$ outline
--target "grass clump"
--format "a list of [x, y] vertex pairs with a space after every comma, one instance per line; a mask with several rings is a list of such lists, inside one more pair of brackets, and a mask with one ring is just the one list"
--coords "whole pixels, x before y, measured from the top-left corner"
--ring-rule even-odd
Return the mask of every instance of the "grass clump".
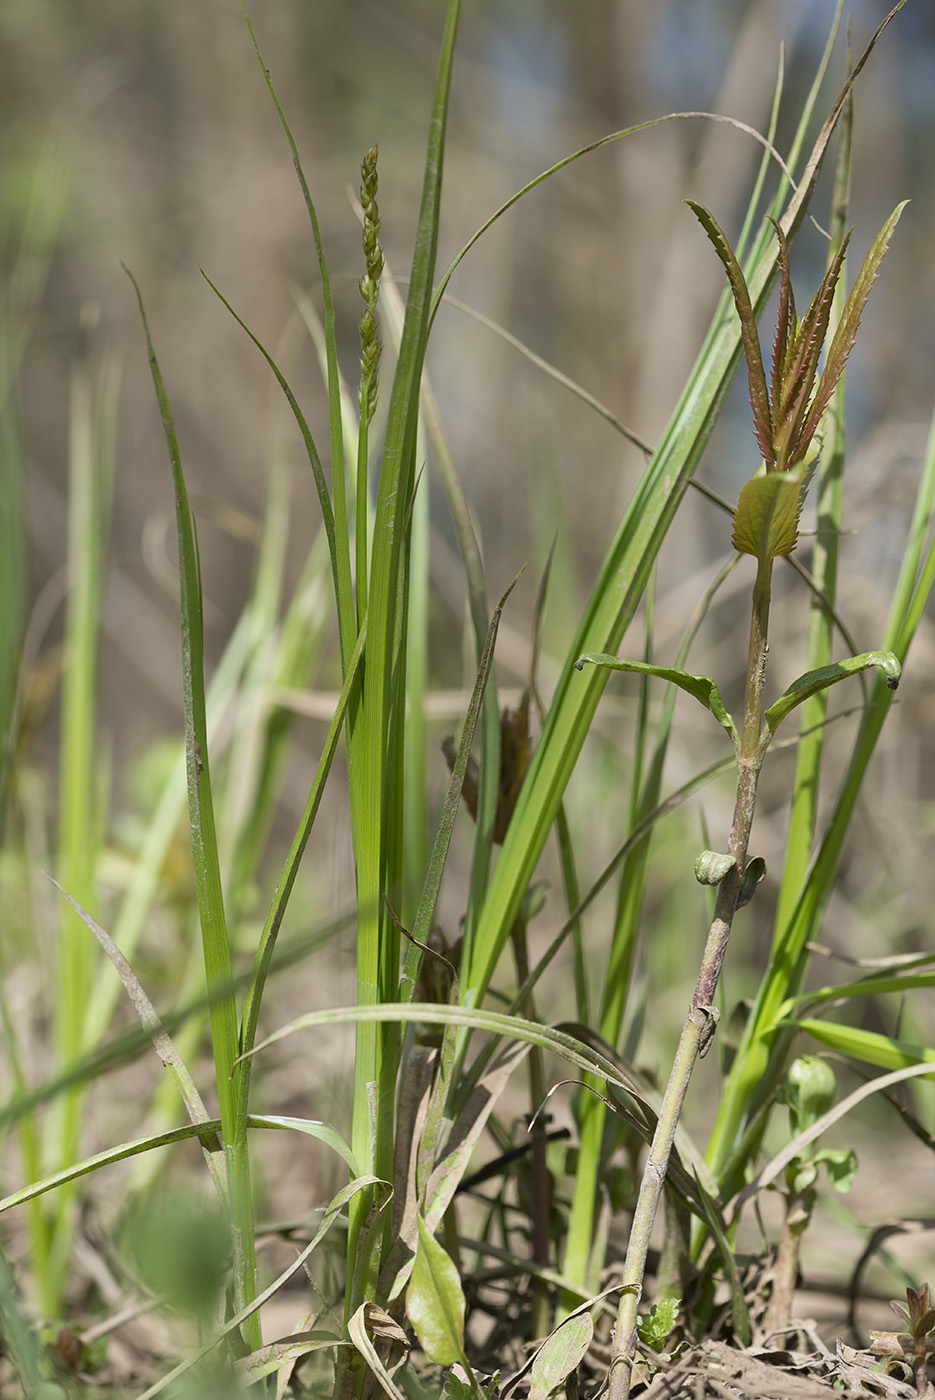
[[[0, 1205], [27, 1209], [30, 1304], [61, 1324], [82, 1181], [106, 1166], [136, 1163], [123, 1222], [123, 1288], [138, 1304], [195, 1325], [167, 1336], [144, 1393], [236, 1385], [266, 1394], [499, 1396], [507, 1378], [539, 1398], [604, 1385], [620, 1400], [667, 1366], [695, 1367], [705, 1340], [745, 1348], [789, 1327], [801, 1244], [819, 1200], [820, 1166], [839, 1191], [853, 1179], [853, 1150], [812, 1145], [859, 1102], [932, 1071], [922, 1034], [862, 1025], [862, 998], [917, 1000], [933, 982], [924, 962], [889, 960], [846, 981], [815, 988], [809, 971], [861, 791], [932, 586], [935, 450], [924, 460], [909, 537], [884, 634], [851, 644], [836, 583], [843, 508], [844, 368], [903, 206], [884, 223], [847, 293], [847, 202], [853, 86], [895, 11], [879, 26], [808, 144], [837, 33], [834, 28], [788, 147], [776, 151], [782, 86], [736, 245], [699, 201], [689, 201], [729, 279], [677, 405], [615, 530], [550, 697], [539, 674], [551, 562], [540, 583], [526, 683], [516, 698], [501, 693], [494, 663], [512, 584], [491, 609], [479, 532], [426, 370], [429, 341], [454, 271], [494, 221], [571, 161], [685, 112], [617, 131], [551, 166], [500, 207], [438, 276], [442, 181], [460, 2], [448, 0], [405, 304], [381, 248], [377, 146], [362, 158], [359, 381], [349, 388], [339, 367], [342, 331], [315, 198], [249, 17], [245, 25], [295, 166], [320, 274], [321, 316], [301, 300], [328, 400], [324, 429], [294, 389], [286, 355], [267, 349], [215, 283], [208, 283], [272, 371], [305, 450], [321, 516], [297, 589], [287, 595], [282, 564], [290, 517], [283, 482], [274, 472], [254, 585], [210, 684], [206, 680], [202, 554], [170, 398], [145, 310], [145, 286], [133, 278], [171, 470], [177, 530], [185, 735], [111, 919], [98, 919], [102, 819], [96, 808], [95, 676], [114, 405], [111, 379], [76, 376], [71, 562], [63, 712], [57, 1065], [45, 1082], [30, 1083], [13, 1018], [4, 1011], [14, 1088], [2, 1114], [18, 1132], [26, 1178]], [[642, 1067], [654, 996], [639, 955], [654, 915], [653, 863], [659, 821], [731, 768], [736, 780], [726, 851], [703, 851], [694, 869], [709, 901], [709, 932], [671, 1074], [662, 1090]], [[672, 665], [656, 658], [656, 566], [744, 358], [760, 466], [750, 472], [722, 533], [732, 547], [686, 622]], [[323, 801], [338, 783], [342, 747], [354, 875], [354, 909], [332, 929], [316, 920], [317, 949], [352, 931], [355, 996], [275, 1021], [277, 974], [316, 950], [281, 937], [305, 855], [321, 842]], [[752, 968], [755, 996], [731, 1029], [733, 1048], [705, 1146], [682, 1121], [695, 1061], [722, 1044], [720, 979], [737, 910], [760, 917], [765, 861], [750, 850], [763, 765], [784, 744], [797, 750], [769, 958]], [[447, 785], [434, 816], [428, 784], [431, 611], [429, 448], [445, 494], [464, 568], [471, 678], [458, 734], [446, 739]], [[353, 1079], [344, 1123], [257, 1106], [255, 1067], [298, 1030], [338, 1039], [353, 1025]], [[79, 1129], [90, 1085], [152, 1043], [188, 1115], [82, 1159]], [[141, 942], [185, 807], [194, 868], [185, 916], [198, 937], [174, 1002], [158, 1013], [147, 989]], [[592, 817], [610, 853], [594, 873], [595, 830], [578, 818], [573, 780], [611, 672], [637, 678], [631, 744], [621, 764], [630, 789]], [[298, 691], [325, 658], [338, 679], [316, 762], [276, 880], [264, 859], [294, 741], [291, 713], [269, 701]], [[770, 629], [789, 601], [774, 588], [774, 562], [795, 558], [808, 492], [818, 504], [804, 670], [772, 701], [766, 685]], [[688, 670], [689, 655], [729, 575], [754, 566], [740, 722], [712, 677]], [[268, 1144], [287, 1135], [327, 1159], [313, 1217], [265, 1224], [258, 1206]], [[5, 1274], [2, 1305], [20, 1384], [67, 1387], [92, 1366], [93, 1325], [42, 1351]], [[803, 317], [797, 315], [790, 256], [834, 140], [837, 150], [827, 268]], [[678, 690], [698, 701], [731, 741], [727, 753], [667, 790], [667, 760], [681, 739], [674, 703]], [[831, 688], [844, 679], [862, 687], [859, 719], [836, 798], [819, 810]], [[739, 1242], [751, 1205], [772, 1184], [784, 1197], [776, 1267], [744, 1258]], [[215, 1199], [206, 1207], [177, 1191], [153, 1150], [199, 1145]], [[918, 1381], [927, 1359], [928, 1293], [909, 1286], [910, 1343], [899, 1343]], [[301, 1324], [275, 1337], [261, 1326], [277, 1296], [305, 1270]], [[8, 700], [9, 826], [22, 820], [16, 753], [22, 707]], [[885, 1071], [840, 1101], [830, 1055]], [[117, 982], [104, 979], [105, 958], [114, 968], [142, 1029], [117, 1034]], [[779, 304], [770, 370], [763, 362], [758, 325], [774, 290]], [[474, 818], [462, 881], [452, 869], [460, 805]], [[564, 902], [539, 876], [545, 844], [554, 830]], [[690, 932], [674, 921], [651, 932], [681, 962]], [[213, 1054], [206, 1104], [192, 1063], [205, 1032]], [[310, 621], [309, 596], [326, 593], [332, 627]], [[608, 911], [609, 935], [595, 947], [591, 906]], [[560, 1127], [561, 1082], [571, 1077], [576, 1093]], [[901, 1107], [906, 1128], [931, 1142], [916, 1111]], [[283, 1240], [300, 1248], [273, 1266], [262, 1261]], [[546, 974], [558, 958], [569, 971], [561, 988]], [[569, 387], [633, 438], [590, 394]], [[663, 1201], [664, 1244], [652, 1233]]]

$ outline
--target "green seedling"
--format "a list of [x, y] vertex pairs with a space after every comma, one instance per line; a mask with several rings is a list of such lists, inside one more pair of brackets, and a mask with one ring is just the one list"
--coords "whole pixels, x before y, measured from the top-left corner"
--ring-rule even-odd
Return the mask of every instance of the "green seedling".
[[[773, 1270], [772, 1289], [763, 1326], [767, 1336], [789, 1325], [802, 1239], [809, 1225], [818, 1196], [819, 1167], [824, 1166], [833, 1188], [843, 1193], [849, 1190], [857, 1170], [857, 1157], [853, 1149], [825, 1149], [813, 1151], [810, 1143], [788, 1163], [778, 1189], [784, 1198], [784, 1217], [777, 1256]], [[788, 1109], [793, 1137], [808, 1131], [831, 1107], [836, 1093], [836, 1075], [826, 1060], [810, 1055], [796, 1059], [787, 1072], [783, 1093]]]
[[917, 1290], [907, 1286], [905, 1303], [892, 1299], [890, 1306], [905, 1327], [900, 1332], [882, 1331], [871, 1331], [871, 1351], [893, 1362], [899, 1362], [908, 1367], [920, 1395], [929, 1394], [932, 1388], [928, 1376], [928, 1360], [935, 1352], [935, 1312], [931, 1305], [930, 1285], [926, 1282]]

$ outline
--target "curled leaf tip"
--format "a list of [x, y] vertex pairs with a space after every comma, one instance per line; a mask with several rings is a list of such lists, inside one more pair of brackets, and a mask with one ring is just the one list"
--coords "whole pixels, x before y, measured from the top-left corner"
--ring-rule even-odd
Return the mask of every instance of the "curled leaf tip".
[[705, 885], [717, 885], [736, 864], [736, 859], [728, 854], [723, 854], [705, 850], [697, 857], [694, 867], [695, 880]]

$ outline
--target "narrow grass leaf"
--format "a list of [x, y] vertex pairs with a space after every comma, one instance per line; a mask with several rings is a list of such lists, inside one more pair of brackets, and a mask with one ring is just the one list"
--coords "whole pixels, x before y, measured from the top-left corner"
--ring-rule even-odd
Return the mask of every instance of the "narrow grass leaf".
[[629, 1078], [605, 1056], [574, 1037], [555, 1028], [528, 1021], [518, 1016], [468, 1007], [412, 1002], [402, 1003], [363, 1004], [307, 1013], [282, 1027], [255, 1046], [252, 1053], [256, 1054], [296, 1032], [317, 1027], [356, 1021], [385, 1022], [399, 1021], [441, 1025], [459, 1025], [526, 1042], [554, 1052], [579, 1069], [594, 1073], [616, 1087], [632, 1095], [635, 1089]]
[[[263, 991], [271, 964], [277, 938], [299, 868], [320, 804], [344, 722], [349, 697], [356, 680], [366, 638], [366, 620], [361, 628], [348, 664], [343, 686], [329, 728], [301, 818], [278, 881], [255, 956], [252, 975], [245, 999], [240, 1046], [241, 1053], [251, 1050], [254, 1044]], [[240, 1080], [241, 1111], [246, 1112], [249, 1088], [249, 1071]]]
[[400, 999], [414, 995], [425, 946], [431, 931], [440, 888], [477, 723], [481, 713], [484, 695], [492, 666], [496, 639], [503, 608], [516, 583], [515, 578], [495, 608], [486, 637], [480, 666], [470, 700], [427, 871], [400, 985]]
[[[446, 495], [464, 567], [477, 664], [481, 666], [488, 626], [488, 615], [482, 554], [475, 530], [473, 517], [444, 427], [429, 377], [423, 372], [420, 390], [421, 413]], [[484, 693], [480, 745], [480, 780], [477, 804], [476, 830], [463, 937], [463, 963], [469, 966], [477, 914], [487, 889], [492, 850], [487, 834], [494, 827], [499, 791], [500, 753], [500, 718], [494, 670]], [[384, 307], [391, 336], [398, 352], [404, 318], [404, 308], [394, 281], [388, 277], [383, 286]]]
[[872, 975], [856, 981], [809, 991], [791, 999], [781, 1010], [782, 1015], [789, 1015], [797, 1004], [806, 1003], [810, 1006], [816, 1006], [828, 1001], [835, 1001], [868, 995], [877, 996], [891, 994], [902, 995], [911, 991], [935, 987], [935, 972], [912, 972], [899, 975], [888, 976]]
[[[449, 94], [461, 0], [449, 0], [437, 72], [407, 305], [388, 408], [375, 511], [369, 582], [368, 629], [362, 702], [349, 736], [350, 797], [354, 838], [358, 906], [357, 981], [359, 1002], [370, 1005], [393, 995], [399, 984], [399, 937], [387, 915], [386, 898], [397, 898], [402, 848], [404, 777], [404, 736], [405, 620], [409, 511], [415, 487], [415, 459], [421, 378], [427, 345], [429, 304], [436, 254]], [[359, 1023], [356, 1037], [352, 1145], [360, 1163], [385, 1178], [392, 1176], [392, 1102], [395, 1055], [384, 1056], [384, 1035], [375, 1024]], [[348, 1272], [352, 1279], [358, 1264], [357, 1242], [363, 1223], [367, 1198], [363, 1197], [352, 1207], [348, 1243]], [[355, 1311], [360, 1300], [352, 1286], [345, 1302], [348, 1317]], [[376, 1282], [372, 1271], [363, 1281], [364, 1298]]]
[[333, 506], [323, 468], [316, 444], [304, 414], [292, 389], [273, 357], [237, 313], [231, 304], [207, 274], [202, 269], [202, 275], [209, 286], [237, 323], [257, 348], [268, 364], [281, 388], [301, 434], [315, 483], [331, 560], [335, 599], [339, 617], [343, 617], [345, 626], [350, 629], [350, 621], [345, 615], [350, 587], [349, 578], [345, 579], [342, 570], [341, 553], [338, 546]]
[[[297, 145], [263, 58], [244, 0], [241, 0], [242, 10], [256, 59], [291, 152], [294, 167], [308, 215], [316, 251], [325, 312], [325, 333], [332, 484], [331, 508], [334, 513], [334, 534], [328, 538], [333, 554], [342, 658], [345, 665], [352, 651], [356, 630], [350, 555], [350, 537], [348, 525], [342, 411], [335, 314], [331, 283], [315, 205], [305, 176]], [[266, 357], [285, 391], [286, 386], [270, 358]], [[319, 484], [319, 493], [325, 515], [324, 495]], [[303, 429], [307, 449], [311, 439]], [[295, 400], [287, 393], [291, 407]], [[262, 346], [251, 336], [264, 354]]]
[[0, 1214], [10, 1209], [67, 1183], [106, 1167], [161, 1147], [196, 1138], [208, 1143], [216, 1138], [221, 1126], [220, 1119], [208, 1119], [123, 1143], [94, 1155], [33, 1183], [0, 1200]]
[[791, 1023], [798, 1029], [809, 1034], [821, 1043], [838, 1052], [876, 1065], [882, 1068], [892, 1070], [923, 1063], [935, 1063], [935, 1049], [910, 1043], [878, 1033], [851, 1026], [809, 1018], [800, 1018]]
[[353, 1179], [360, 1176], [356, 1160], [349, 1144], [344, 1136], [330, 1124], [320, 1121], [285, 1115], [265, 1114], [261, 1115], [252, 1114], [248, 1115], [248, 1126], [252, 1129], [288, 1130], [300, 1133], [320, 1141], [336, 1153], [347, 1165]]
[[[485, 1128], [513, 1073], [525, 1058], [530, 1045], [521, 1041], [513, 1041], [501, 1046], [478, 1081], [477, 1088], [453, 1123], [444, 1144], [443, 1155], [424, 1184], [424, 1218], [430, 1230], [438, 1228], [466, 1173], [471, 1159]], [[426, 1145], [434, 1148], [436, 1141], [430, 1138]]]
[[[191, 1074], [129, 963], [108, 933], [72, 896], [53, 880], [54, 885], [96, 938], [114, 967], [143, 1026], [152, 1039], [153, 1047], [175, 1082], [193, 1124], [205, 1124], [209, 1115]], [[221, 1204], [229, 1210], [228, 1178], [219, 1161], [221, 1143], [215, 1134], [201, 1138], [205, 1160]]]
[[[170, 405], [154, 350], [138, 285], [127, 269], [135, 290], [147, 345], [151, 373], [162, 419], [172, 472], [177, 521], [183, 657], [183, 693], [191, 837], [207, 987], [211, 997], [209, 1005], [216, 1078], [230, 1188], [235, 1306], [242, 1312], [256, 1294], [256, 1270], [252, 1199], [244, 1113], [239, 1111], [237, 1058], [239, 1042], [230, 945], [225, 917], [210, 778], [205, 703], [201, 574], [196, 532], [185, 483], [179, 447]], [[254, 1348], [262, 1344], [257, 1317], [248, 1313], [247, 1344]]]

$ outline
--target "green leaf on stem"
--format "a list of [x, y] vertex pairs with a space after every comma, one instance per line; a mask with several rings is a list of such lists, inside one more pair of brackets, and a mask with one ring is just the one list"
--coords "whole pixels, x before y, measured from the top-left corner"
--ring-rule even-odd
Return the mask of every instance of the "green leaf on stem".
[[766, 863], [762, 857], [753, 857], [748, 862], [744, 870], [736, 907], [739, 910], [751, 901], [757, 888], [765, 877], [766, 871]]
[[895, 653], [886, 651], [871, 651], [806, 673], [794, 682], [775, 703], [766, 710], [764, 717], [764, 737], [767, 744], [783, 719], [803, 701], [843, 679], [874, 667], [879, 667], [885, 675], [888, 689], [897, 689], [901, 673], [901, 665]]
[[696, 859], [694, 867], [695, 880], [700, 884], [712, 886], [718, 885], [725, 876], [736, 864], [736, 858], [727, 854], [704, 850]]
[[729, 735], [736, 749], [740, 743], [734, 721], [726, 709], [715, 681], [708, 676], [691, 674], [677, 668], [649, 664], [621, 659], [606, 653], [585, 653], [574, 662], [575, 669], [581, 671], [586, 662], [610, 669], [654, 676], [676, 685], [697, 699], [713, 716]]
[[418, 1221], [418, 1245], [406, 1300], [407, 1314], [427, 1358], [436, 1364], [451, 1365], [464, 1358], [464, 1331], [465, 1299], [456, 1267], [440, 1243], [436, 1240], [420, 1217]]
[[799, 520], [811, 473], [811, 471], [782, 473], [772, 472], [754, 475], [742, 488], [734, 515], [732, 543], [738, 553], [751, 555], [763, 564], [778, 556], [791, 554], [797, 545]]

